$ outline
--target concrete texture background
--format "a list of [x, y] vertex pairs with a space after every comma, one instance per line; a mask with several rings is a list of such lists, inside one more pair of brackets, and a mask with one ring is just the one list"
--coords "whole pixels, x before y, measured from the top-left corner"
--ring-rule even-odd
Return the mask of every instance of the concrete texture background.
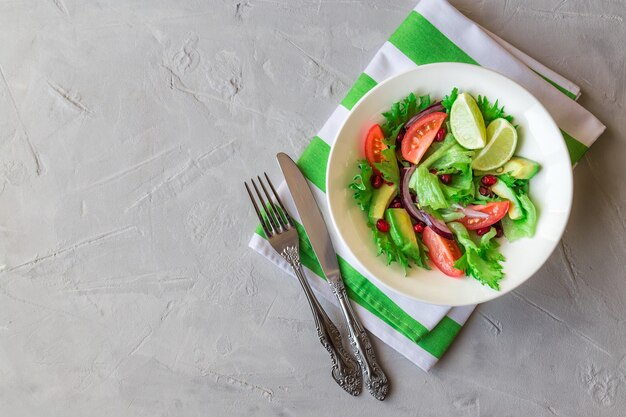
[[581, 102], [609, 127], [575, 171], [575, 207], [562, 243], [541, 271], [516, 292], [480, 307], [439, 365], [428, 375], [379, 342], [378, 353], [394, 384], [389, 400], [379, 403], [366, 394], [353, 399], [336, 387], [329, 377], [328, 357], [317, 341], [308, 307], [296, 283], [245, 247], [255, 224], [241, 181], [263, 169], [279, 179], [273, 156], [278, 150], [298, 155], [378, 48], [414, 5], [413, 0], [285, 0], [133, 1], [26, 0], [0, 2], [0, 266], [0, 416], [314, 416], [325, 414], [348, 416], [626, 416], [626, 276], [625, 172], [626, 2], [619, 0], [480, 0], [458, 0], [453, 3], [476, 21], [582, 86]]

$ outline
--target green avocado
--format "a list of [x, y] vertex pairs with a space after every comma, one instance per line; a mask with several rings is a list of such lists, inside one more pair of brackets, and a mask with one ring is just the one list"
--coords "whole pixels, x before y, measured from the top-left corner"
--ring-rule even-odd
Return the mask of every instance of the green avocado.
[[380, 188], [374, 189], [369, 210], [368, 216], [370, 224], [376, 224], [377, 220], [383, 218], [385, 211], [398, 192], [398, 188], [395, 184], [391, 185], [384, 183]]
[[402, 208], [390, 208], [385, 211], [385, 218], [390, 227], [390, 234], [393, 241], [403, 254], [404, 253], [407, 257], [414, 259], [419, 259], [420, 255], [420, 250], [413, 227], [410, 216], [406, 210]]
[[507, 173], [517, 179], [530, 179], [536, 175], [540, 168], [540, 166], [537, 162], [524, 158], [515, 156], [502, 166], [492, 171], [480, 173], [482, 175], [488, 174], [499, 175]]
[[490, 189], [497, 195], [502, 198], [509, 200], [510, 204], [508, 212], [509, 217], [514, 220], [522, 218], [524, 214], [520, 203], [518, 199], [513, 190], [502, 181], [498, 180]]

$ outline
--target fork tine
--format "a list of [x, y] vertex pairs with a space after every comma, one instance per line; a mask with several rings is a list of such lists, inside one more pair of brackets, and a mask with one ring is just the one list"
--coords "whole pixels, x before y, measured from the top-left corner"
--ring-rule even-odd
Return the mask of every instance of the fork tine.
[[283, 204], [276, 191], [272, 183], [267, 174], [267, 173], [264, 172], [264, 174], [269, 186], [272, 191], [275, 198], [282, 211], [283, 216], [285, 217], [286, 221], [291, 227], [295, 227], [293, 221], [289, 215], [288, 212]]
[[252, 193], [246, 181], [244, 183], [247, 191], [256, 213], [258, 217], [262, 227], [267, 237], [269, 237], [273, 234], [270, 230], [266, 224], [266, 221], [262, 215], [260, 211]]
[[279, 230], [278, 225], [275, 221], [271, 212], [271, 210], [268, 210], [267, 206], [254, 180], [255, 179], [251, 179], [252, 184], [260, 201], [263, 208], [263, 210], [270, 223], [274, 233], [278, 232]]
[[274, 216], [277, 221], [282, 229], [286, 229], [286, 225], [282, 217], [280, 212], [273, 201], [264, 184], [260, 176], [256, 176], [267, 198], [269, 203], [268, 204], [271, 208]]

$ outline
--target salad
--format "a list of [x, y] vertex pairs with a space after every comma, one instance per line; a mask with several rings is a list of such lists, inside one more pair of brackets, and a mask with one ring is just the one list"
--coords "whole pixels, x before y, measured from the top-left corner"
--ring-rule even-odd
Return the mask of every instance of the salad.
[[539, 164], [516, 154], [518, 132], [511, 115], [507, 115], [497, 100], [492, 104], [487, 98], [454, 89], [443, 100], [433, 102], [428, 94], [418, 97], [412, 93], [383, 113], [385, 123], [372, 125], [365, 138], [364, 157], [358, 164], [359, 172], [350, 184], [356, 204], [365, 212], [379, 255], [384, 254], [388, 265], [397, 261], [403, 268], [418, 267], [428, 269], [433, 265], [446, 275], [453, 277], [470, 276], [497, 291], [502, 278], [504, 257], [499, 250], [498, 239], [503, 238], [512, 241], [534, 235], [537, 221], [537, 212], [529, 196], [530, 181], [540, 169]]

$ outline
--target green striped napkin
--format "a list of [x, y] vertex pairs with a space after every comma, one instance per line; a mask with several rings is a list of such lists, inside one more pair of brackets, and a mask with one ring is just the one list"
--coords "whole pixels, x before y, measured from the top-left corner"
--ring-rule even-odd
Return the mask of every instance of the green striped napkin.
[[[574, 165], [606, 127], [575, 101], [581, 93], [576, 85], [542, 65], [496, 36], [488, 32], [460, 13], [445, 0], [422, 0], [378, 52], [318, 134], [306, 148], [298, 163], [308, 180], [323, 213], [327, 215], [324, 194], [327, 161], [332, 143], [339, 128], [352, 108], [362, 96], [379, 83], [390, 77], [419, 65], [437, 62], [459, 62], [479, 65], [498, 71], [521, 84], [543, 103], [560, 127]], [[388, 290], [365, 272], [337, 238], [335, 230], [330, 230], [349, 295], [357, 312], [368, 330], [424, 370], [429, 370], [446, 351], [476, 306], [453, 307], [437, 306], [414, 301]], [[316, 292], [329, 300], [335, 300], [324, 280], [322, 271], [303, 230], [299, 225], [302, 261], [309, 281]], [[286, 271], [291, 272], [289, 265], [270, 247], [259, 228], [250, 242], [250, 246]], [[278, 189], [291, 214], [298, 215], [284, 184]]]

